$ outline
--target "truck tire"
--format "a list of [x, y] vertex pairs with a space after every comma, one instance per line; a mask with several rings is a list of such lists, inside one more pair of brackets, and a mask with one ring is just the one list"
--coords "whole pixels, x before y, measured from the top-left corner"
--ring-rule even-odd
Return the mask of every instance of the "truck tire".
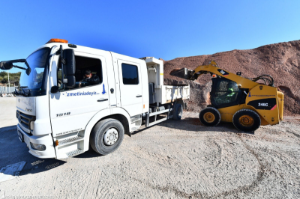
[[200, 120], [202, 124], [204, 124], [206, 126], [216, 126], [220, 123], [221, 119], [221, 115], [219, 111], [215, 108], [211, 107], [207, 107], [200, 112], [199, 117]]
[[238, 111], [233, 115], [233, 119], [232, 120], [234, 125], [238, 130], [246, 132], [253, 132], [259, 128], [261, 124], [261, 120], [259, 115], [254, 111], [249, 109], [242, 109]]
[[182, 104], [178, 103], [175, 103], [173, 107], [173, 119], [176, 120], [181, 120], [182, 115], [183, 111], [183, 109]]
[[101, 121], [96, 124], [91, 133], [90, 138], [90, 144], [93, 150], [101, 155], [106, 155], [114, 151], [120, 146], [122, 141], [124, 137], [124, 128], [121, 122], [115, 119], [113, 119], [109, 118]]

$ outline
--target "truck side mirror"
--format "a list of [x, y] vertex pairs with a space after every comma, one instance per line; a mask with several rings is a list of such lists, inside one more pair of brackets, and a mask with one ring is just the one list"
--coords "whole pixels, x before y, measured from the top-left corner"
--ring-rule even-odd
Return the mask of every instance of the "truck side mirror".
[[31, 68], [29, 66], [26, 70], [26, 74], [29, 76], [31, 72]]
[[59, 91], [59, 87], [57, 86], [52, 86], [51, 89], [51, 93], [53, 93], [53, 94], [58, 92]]
[[3, 70], [8, 70], [12, 68], [13, 67], [13, 63], [9, 61], [3, 61], [1, 62], [0, 63], [0, 69]]
[[65, 61], [64, 68], [64, 74], [67, 80], [67, 82], [64, 82], [67, 88], [71, 88], [75, 87], [76, 82], [75, 73], [76, 69], [76, 65], [74, 51], [73, 49], [67, 49], [63, 51], [63, 57]]

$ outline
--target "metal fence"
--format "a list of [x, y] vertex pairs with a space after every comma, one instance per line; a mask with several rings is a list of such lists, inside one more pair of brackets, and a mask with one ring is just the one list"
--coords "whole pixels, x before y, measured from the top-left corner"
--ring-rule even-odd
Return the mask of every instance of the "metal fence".
[[0, 94], [9, 94], [15, 91], [15, 87], [0, 86]]

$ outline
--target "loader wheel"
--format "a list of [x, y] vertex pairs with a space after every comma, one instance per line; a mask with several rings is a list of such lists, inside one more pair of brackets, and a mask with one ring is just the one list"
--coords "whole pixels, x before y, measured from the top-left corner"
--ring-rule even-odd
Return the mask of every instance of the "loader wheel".
[[201, 111], [199, 115], [199, 120], [200, 118], [201, 123], [207, 126], [215, 126], [219, 124], [221, 120], [221, 115], [219, 111], [215, 108], [211, 107], [207, 107]]
[[255, 111], [248, 109], [241, 109], [235, 113], [232, 120], [234, 125], [238, 130], [246, 132], [253, 132], [259, 128], [261, 123], [261, 121], [260, 117]]
[[182, 104], [178, 103], [175, 103], [173, 107], [173, 119], [176, 120], [181, 120], [182, 115], [183, 111], [183, 109]]
[[91, 133], [90, 138], [90, 144], [93, 150], [98, 153], [102, 155], [106, 155], [116, 150], [120, 145], [123, 139], [124, 135], [124, 128], [121, 122], [115, 119], [106, 119], [101, 121], [96, 124]]

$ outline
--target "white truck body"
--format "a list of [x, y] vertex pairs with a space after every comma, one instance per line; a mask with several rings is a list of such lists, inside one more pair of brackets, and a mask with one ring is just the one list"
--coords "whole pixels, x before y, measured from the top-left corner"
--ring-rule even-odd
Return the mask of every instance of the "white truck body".
[[[174, 102], [181, 102], [185, 99], [189, 99], [190, 93], [190, 86], [169, 86], [163, 84], [163, 61], [150, 57], [143, 59], [139, 59], [107, 51], [80, 46], [71, 45], [67, 43], [47, 43], [35, 52], [45, 48], [49, 50], [43, 82], [45, 92], [36, 95], [33, 93], [27, 96], [18, 95], [16, 98], [17, 104], [17, 116], [19, 121], [17, 128], [20, 140], [25, 142], [31, 154], [40, 158], [53, 158], [62, 159], [77, 155], [89, 150], [91, 131], [99, 121], [109, 118], [113, 118], [122, 122], [127, 133], [130, 133], [139, 129], [142, 124], [142, 118], [146, 121], [146, 127], [150, 126], [170, 118]], [[96, 73], [101, 78], [101, 83], [92, 86], [80, 87], [76, 87], [71, 89], [61, 90], [55, 93], [51, 92], [51, 88], [59, 85], [58, 77], [60, 61], [60, 56], [59, 52], [60, 48], [64, 49], [73, 49], [75, 56], [80, 61], [76, 62], [76, 86], [77, 80], [85, 66], [84, 59], [89, 59], [89, 65], [93, 62], [100, 63], [101, 71]], [[130, 70], [137, 70], [137, 77], [131, 78], [132, 74], [126, 74], [125, 66], [130, 68]], [[161, 120], [156, 121], [156, 115], [163, 113], [167, 113], [167, 117]], [[155, 92], [149, 97], [149, 85], [155, 86]], [[155, 121], [149, 124], [149, 117], [155, 116]], [[128, 79], [124, 80], [124, 75], [128, 75]], [[136, 83], [130, 84], [133, 80]], [[124, 84], [126, 80], [129, 84]]]
[[150, 96], [150, 103], [157, 103], [164, 104], [172, 102], [178, 99], [182, 99], [184, 100], [189, 99], [190, 93], [190, 89], [189, 85], [183, 86], [164, 85], [164, 74], [163, 61], [155, 58], [153, 57], [146, 57], [142, 59], [146, 60], [145, 61], [147, 66], [149, 82], [154, 84], [154, 95]]

